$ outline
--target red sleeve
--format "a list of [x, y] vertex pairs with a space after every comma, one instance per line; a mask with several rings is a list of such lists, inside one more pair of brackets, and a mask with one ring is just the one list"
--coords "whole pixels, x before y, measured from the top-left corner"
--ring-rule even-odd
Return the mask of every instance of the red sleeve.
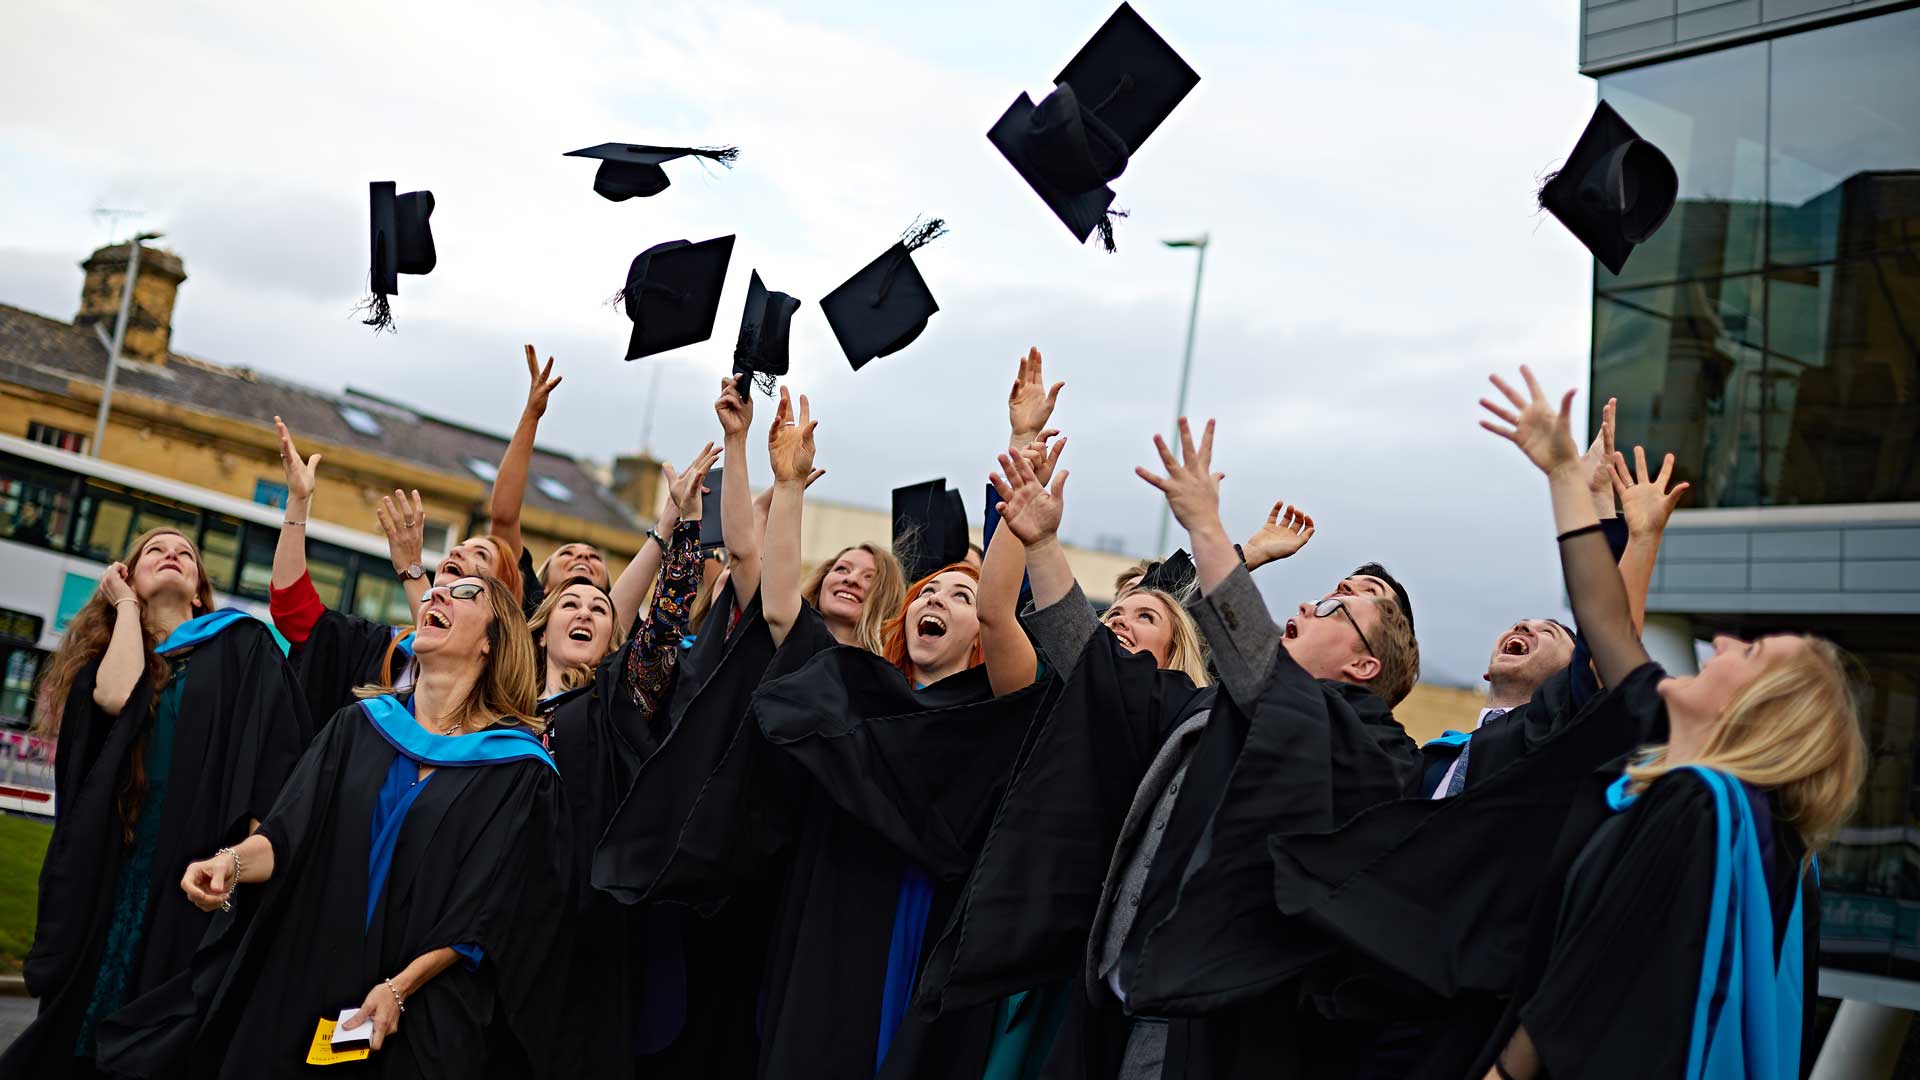
[[270, 586], [269, 610], [275, 627], [293, 646], [304, 643], [326, 609], [312, 583], [309, 574], [304, 572], [297, 581], [284, 589]]

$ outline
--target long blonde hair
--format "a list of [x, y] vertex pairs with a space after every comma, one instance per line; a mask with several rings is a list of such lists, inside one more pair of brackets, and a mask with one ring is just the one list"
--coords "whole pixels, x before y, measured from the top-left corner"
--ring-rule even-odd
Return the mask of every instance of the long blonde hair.
[[[492, 618], [486, 630], [490, 649], [483, 661], [483, 670], [466, 699], [456, 709], [461, 729], [476, 731], [500, 723], [520, 724], [537, 732], [545, 730], [545, 722], [534, 712], [542, 684], [536, 676], [538, 665], [532, 638], [521, 608], [522, 598], [496, 576], [480, 576]], [[364, 698], [398, 694], [390, 683], [355, 688], [355, 697]], [[471, 723], [476, 716], [487, 718], [482, 724]]]
[[[545, 646], [545, 631], [564, 592], [575, 585], [586, 585], [598, 592], [606, 599], [610, 609], [615, 607], [610, 593], [588, 578], [576, 575], [546, 594], [543, 600], [526, 624], [535, 648], [536, 678], [540, 692], [544, 692], [547, 676], [547, 654]], [[610, 636], [607, 650], [591, 661], [573, 665], [561, 674], [561, 683], [564, 690], [573, 690], [592, 682], [596, 665], [615, 650], [617, 643]]]
[[[58, 740], [66, 701], [80, 673], [104, 655], [112, 637], [116, 614], [104, 591], [98, 588], [72, 619], [40, 685], [33, 733], [48, 740]], [[129, 757], [125, 775], [120, 778], [116, 806], [123, 830], [123, 841], [130, 844], [147, 785], [144, 757], [145, 739], [143, 734]], [[198, 548], [186, 534], [168, 526], [145, 531], [131, 543], [124, 561], [131, 573], [147, 546], [159, 536], [172, 535], [186, 539], [198, 580], [194, 595], [196, 615], [213, 611], [213, 595]], [[171, 677], [171, 665], [155, 651], [160, 641], [155, 627], [145, 621], [145, 602], [141, 602], [142, 640], [146, 677], [151, 686], [150, 709], [157, 706], [161, 692]]]
[[887, 649], [886, 624], [906, 605], [907, 589], [901, 564], [889, 549], [870, 542], [863, 542], [842, 549], [831, 558], [815, 565], [801, 588], [802, 598], [818, 612], [824, 581], [834, 566], [849, 552], [857, 549], [867, 553], [875, 563], [875, 574], [866, 591], [860, 617], [855, 627], [858, 644], [869, 652], [884, 654]]
[[1739, 693], [1724, 711], [1699, 760], [1668, 764], [1665, 745], [1649, 747], [1647, 756], [1628, 769], [1630, 791], [1638, 792], [1683, 763], [1721, 770], [1757, 787], [1774, 792], [1782, 817], [1796, 828], [1812, 854], [1826, 845], [1851, 813], [1866, 772], [1867, 753], [1845, 654], [1829, 640], [1811, 635], [1801, 637], [1806, 648], [1774, 662]]
[[[1136, 586], [1125, 590], [1114, 601], [1115, 606], [1126, 597], [1140, 595], [1153, 597], [1168, 612], [1171, 637], [1166, 662], [1162, 669], [1179, 671], [1187, 675], [1196, 687], [1204, 687], [1210, 684], [1209, 659], [1204, 640], [1191, 616], [1173, 593], [1157, 588]], [[1107, 612], [1100, 616], [1104, 624]]]

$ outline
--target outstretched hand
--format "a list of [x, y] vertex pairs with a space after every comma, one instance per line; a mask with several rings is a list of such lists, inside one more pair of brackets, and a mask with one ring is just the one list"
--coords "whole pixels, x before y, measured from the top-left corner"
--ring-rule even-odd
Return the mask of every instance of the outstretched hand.
[[1561, 399], [1557, 412], [1529, 368], [1523, 364], [1520, 370], [1531, 397], [1524, 397], [1497, 374], [1489, 379], [1513, 406], [1510, 410], [1484, 397], [1479, 403], [1505, 424], [1482, 419], [1481, 427], [1514, 443], [1541, 471], [1550, 475], [1578, 465], [1579, 453], [1571, 434], [1570, 414], [1575, 391], [1570, 388]]
[[1057, 382], [1049, 389], [1044, 381], [1042, 356], [1036, 346], [1023, 356], [1008, 399], [1008, 411], [1011, 435], [1009, 448], [1018, 451], [1040, 437], [1056, 405], [1059, 393], [1064, 387], [1064, 382]]
[[1242, 551], [1249, 571], [1271, 562], [1287, 558], [1301, 550], [1310, 540], [1315, 530], [1313, 519], [1303, 511], [1282, 501], [1276, 501], [1265, 524], [1242, 545]]
[[424, 506], [419, 492], [415, 489], [411, 494], [411, 502], [403, 491], [397, 489], [389, 496], [383, 496], [376, 510], [376, 517], [387, 538], [391, 562], [396, 573], [403, 573], [422, 560], [424, 525]]
[[704, 479], [721, 452], [709, 441], [693, 458], [684, 472], [677, 472], [671, 463], [662, 463], [662, 469], [679, 521], [695, 521], [701, 518]]
[[1616, 516], [1611, 470], [1612, 459], [1615, 454], [1615, 439], [1617, 399], [1609, 398], [1603, 407], [1600, 427], [1588, 449], [1581, 459], [1583, 471], [1589, 476], [1589, 487], [1596, 513], [1602, 520]]
[[536, 418], [542, 417], [546, 410], [550, 394], [563, 381], [562, 377], [550, 377], [554, 364], [553, 358], [549, 357], [544, 366], [539, 363], [537, 352], [532, 344], [524, 345], [530, 384], [524, 411]]
[[317, 453], [303, 461], [294, 445], [289, 429], [277, 414], [274, 419], [279, 439], [279, 447], [287, 486], [290, 497], [300, 499], [310, 499], [316, 484], [317, 467], [323, 457]]
[[768, 435], [768, 450], [770, 466], [776, 482], [806, 482], [813, 472], [814, 443], [813, 433], [818, 422], [810, 420], [809, 399], [803, 394], [799, 396], [797, 418], [788, 388], [781, 386], [780, 401]]
[[1636, 446], [1634, 451], [1637, 474], [1629, 471], [1624, 455], [1616, 452], [1609, 463], [1609, 473], [1613, 487], [1618, 493], [1630, 536], [1656, 536], [1663, 532], [1671, 515], [1691, 484], [1682, 482], [1668, 489], [1675, 459], [1671, 453], [1665, 455], [1659, 474], [1650, 478], [1644, 447]]
[[729, 375], [723, 379], [719, 398], [715, 401], [715, 411], [720, 421], [723, 432], [727, 437], [742, 437], [750, 428], [753, 416], [753, 407], [750, 397], [741, 391], [734, 376]]
[[1178, 424], [1182, 452], [1181, 459], [1176, 461], [1165, 440], [1159, 435], [1154, 436], [1154, 444], [1168, 475], [1161, 477], [1142, 467], [1136, 467], [1136, 474], [1163, 493], [1176, 520], [1190, 533], [1219, 521], [1219, 482], [1226, 474], [1212, 471], [1211, 460], [1215, 421], [1208, 420], [1200, 443], [1196, 447], [1187, 418], [1180, 417]]
[[[1070, 472], [1060, 469], [1053, 475], [1051, 486], [1044, 484], [1025, 453], [1002, 453], [997, 457], [1003, 471], [990, 474], [989, 479], [1000, 500], [996, 508], [1003, 526], [1010, 529], [1023, 545], [1031, 547], [1055, 536], [1061, 520], [1064, 488]], [[1054, 449], [1047, 464], [1049, 470], [1057, 461], [1065, 440]]]

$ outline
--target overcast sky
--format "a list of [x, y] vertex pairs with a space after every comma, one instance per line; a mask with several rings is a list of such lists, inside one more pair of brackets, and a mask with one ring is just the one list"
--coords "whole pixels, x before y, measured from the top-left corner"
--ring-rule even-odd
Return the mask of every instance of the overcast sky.
[[[523, 341], [554, 355], [566, 380], [547, 415], [542, 443], [595, 459], [638, 449], [651, 367], [664, 366], [651, 449], [680, 460], [717, 431], [709, 407], [729, 354], [749, 271], [806, 302], [795, 319], [791, 384], [815, 402], [825, 498], [883, 507], [890, 487], [943, 474], [979, 511], [980, 486], [1004, 435], [1004, 397], [1018, 354], [1033, 343], [1068, 386], [1054, 422], [1071, 436], [1067, 539], [1148, 553], [1161, 504], [1131, 472], [1170, 425], [1195, 259], [1158, 241], [1210, 233], [1189, 414], [1216, 418], [1230, 531], [1248, 533], [1276, 497], [1302, 504], [1321, 525], [1306, 553], [1259, 576], [1274, 607], [1319, 594], [1356, 561], [1383, 560], [1410, 586], [1429, 680], [1476, 684], [1500, 628], [1562, 607], [1544, 485], [1514, 450], [1475, 427], [1485, 373], [1531, 362], [1549, 385], [1586, 389], [1591, 260], [1532, 200], [1537, 176], [1565, 155], [1592, 110], [1593, 84], [1576, 74], [1578, 0], [1473, 5], [1373, 2], [1136, 4], [1203, 79], [1116, 181], [1119, 255], [1078, 245], [983, 136], [1018, 92], [1035, 97], [1114, 8], [1110, 2], [653, 2], [600, 5], [139, 3], [9, 6], [0, 19], [0, 301], [71, 319], [86, 253], [116, 236], [96, 208], [141, 209], [117, 228], [161, 230], [190, 273], [174, 315], [175, 350], [318, 384], [367, 388], [491, 430], [510, 430], [523, 399]], [[622, 362], [630, 323], [603, 303], [643, 247], [738, 233], [714, 340], [657, 358]], [[953, 232], [916, 256], [942, 308], [914, 346], [851, 373], [816, 303], [921, 214], [947, 217]], [[400, 279], [397, 335], [376, 336], [350, 315], [367, 281], [366, 183], [433, 190], [437, 270]], [[608, 140], [741, 146], [732, 172], [679, 161], [664, 194], [616, 205], [592, 194], [593, 163], [562, 152]]]

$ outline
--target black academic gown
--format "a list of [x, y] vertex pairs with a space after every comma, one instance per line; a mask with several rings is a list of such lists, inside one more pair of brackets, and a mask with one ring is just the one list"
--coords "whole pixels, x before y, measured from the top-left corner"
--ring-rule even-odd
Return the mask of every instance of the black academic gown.
[[[177, 884], [186, 864], [245, 837], [251, 822], [265, 816], [312, 734], [300, 691], [269, 630], [254, 618], [238, 619], [192, 651], [186, 665], [159, 844], [152, 862], [141, 956], [127, 999], [179, 983], [211, 918], [188, 902]], [[117, 791], [153, 719], [155, 690], [144, 675], [117, 716], [104, 713], [93, 702], [98, 662], [81, 672], [67, 697], [55, 766], [58, 814], [41, 871], [36, 931], [24, 968], [27, 989], [39, 1002], [39, 1015], [0, 1058], [0, 1076], [65, 1076], [113, 919], [116, 875], [122, 856], [122, 827], [115, 807]]]
[[[592, 885], [622, 903], [641, 905], [643, 1039], [653, 1050], [638, 1067], [641, 1077], [745, 1080], [755, 1074], [758, 1058], [757, 1013], [771, 917], [772, 859], [788, 826], [782, 803], [748, 713], [752, 695], [776, 656], [756, 597], [729, 627], [734, 595], [729, 582], [692, 647], [680, 658], [659, 746], [642, 764], [593, 852]], [[806, 610], [787, 644], [815, 641]], [[806, 658], [797, 648], [781, 655]]]
[[[1627, 811], [1613, 812], [1604, 793], [1624, 768], [1624, 759], [1589, 775], [1579, 784], [1535, 898], [1507, 1009], [1471, 1069], [1482, 1076], [1523, 1022], [1540, 1053], [1546, 1078], [1635, 1076], [1660, 1079], [1684, 1077], [1713, 885], [1716, 817], [1712, 795], [1701, 781], [1683, 769], [1656, 782]], [[1817, 978], [1820, 899], [1813, 875], [1800, 873], [1805, 844], [1777, 813], [1772, 817], [1773, 860], [1766, 868], [1774, 917], [1775, 951], [1800, 948], [1807, 980]], [[1601, 719], [1665, 736], [1666, 711], [1656, 689], [1665, 672], [1648, 662], [1595, 705]], [[1802, 1000], [1801, 1075], [1809, 1070], [1819, 1048], [1811, 1037], [1816, 994], [1809, 987]], [[1802, 938], [1784, 941], [1787, 914], [1797, 895], [1802, 901]]]
[[1035, 724], [949, 926], [931, 954], [918, 991], [919, 1007], [930, 1012], [985, 1004], [1022, 991], [1079, 978], [1108, 860], [1141, 779], [1170, 731], [1214, 702], [1214, 688], [1196, 688], [1186, 674], [1158, 669], [1149, 654], [1127, 652], [1103, 626], [1091, 635], [1081, 655], [1058, 665], [1069, 672], [1056, 699]]
[[[762, 1076], [773, 1078], [872, 1075], [901, 879], [909, 861], [923, 870], [934, 888], [917, 968], [947, 923], [1036, 714], [1055, 690], [1045, 681], [997, 699], [981, 666], [917, 690], [889, 662], [862, 649], [834, 645], [792, 674], [765, 682], [753, 701], [760, 732], [772, 751], [805, 777], [795, 784], [797, 825], [787, 857], [769, 969]], [[991, 1039], [991, 1006], [951, 1011], [939, 1020], [909, 1010], [896, 1029], [879, 1077], [978, 1077]]]
[[[651, 711], [633, 700], [624, 683], [624, 672], [637, 637], [596, 666], [591, 683], [543, 701], [540, 709], [548, 724], [547, 741], [560, 774], [571, 825], [571, 855], [576, 905], [571, 915], [574, 950], [565, 987], [561, 1049], [573, 1076], [631, 1078], [639, 1055], [660, 1049], [648, 1034], [670, 1018], [656, 1014], [684, 1010], [684, 1000], [676, 993], [647, 995], [645, 984], [647, 914], [627, 907], [589, 886], [593, 849], [655, 743]], [[677, 954], [662, 957], [677, 978], [684, 979]], [[672, 1020], [668, 1039], [677, 1032], [679, 1020]]]
[[103, 1030], [103, 1060], [139, 1062], [178, 1052], [193, 1076], [248, 1079], [337, 1073], [303, 1063], [319, 1020], [359, 1006], [371, 989], [427, 951], [457, 945], [476, 946], [484, 956], [477, 970], [458, 960], [409, 998], [398, 1032], [358, 1070], [381, 1077], [550, 1076], [561, 1059], [556, 1043], [572, 923], [557, 915], [571, 909], [570, 843], [559, 777], [545, 761], [523, 760], [437, 769], [406, 814], [371, 924], [367, 920], [371, 823], [378, 793], [397, 752], [357, 704], [339, 711], [305, 754], [260, 829], [276, 851], [272, 881], [237, 889], [236, 910], [256, 909], [244, 932], [220, 916], [195, 959], [193, 998], [148, 998], [129, 1007], [111, 1048]]
[[1417, 749], [1382, 698], [1363, 687], [1312, 678], [1281, 646], [1255, 697], [1244, 701], [1222, 692], [1196, 745], [1161, 848], [1142, 893], [1133, 946], [1123, 956], [1129, 1009], [1136, 1015], [1176, 1017], [1169, 1029], [1166, 1076], [1219, 1078], [1336, 1069], [1354, 1049], [1298, 1007], [1302, 980], [1334, 950], [1323, 936], [1280, 919], [1273, 908], [1267, 838], [1328, 831], [1369, 807], [1400, 796], [1417, 772]]
[[364, 686], [389, 684], [412, 659], [409, 653], [394, 646], [396, 636], [409, 632], [329, 608], [320, 615], [308, 637], [289, 651], [288, 658], [304, 693], [309, 715], [324, 720], [355, 701], [354, 689]]

